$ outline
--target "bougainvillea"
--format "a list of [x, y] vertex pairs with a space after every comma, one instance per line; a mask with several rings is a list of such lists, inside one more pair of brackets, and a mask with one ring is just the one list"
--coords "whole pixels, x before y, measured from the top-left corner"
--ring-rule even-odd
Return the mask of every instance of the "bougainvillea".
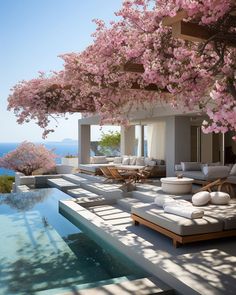
[[46, 149], [44, 145], [40, 144], [36, 145], [30, 142], [25, 141], [21, 144], [14, 150], [10, 152], [1, 158], [0, 159], [0, 167], [24, 173], [26, 175], [31, 175], [33, 171], [41, 168], [45, 171], [48, 171], [54, 167], [55, 167], [55, 161], [56, 155], [51, 151]]
[[54, 73], [47, 77], [44, 73], [40, 73], [39, 77], [28, 81], [22, 81], [13, 87], [13, 94], [9, 96], [8, 101], [9, 102], [8, 107], [9, 110], [13, 109], [15, 114], [18, 118], [17, 122], [21, 124], [24, 122], [28, 122], [32, 119], [36, 121], [39, 126], [44, 129], [43, 137], [45, 137], [48, 133], [54, 131], [46, 128], [52, 119], [56, 120], [57, 117], [68, 112], [74, 112], [87, 110], [87, 104], [91, 104], [91, 99], [82, 100], [78, 93], [74, 92], [70, 84], [63, 84], [62, 72], [58, 73]]
[[[93, 36], [95, 42], [82, 52], [65, 54], [61, 56], [65, 62], [63, 71], [49, 78], [41, 76], [37, 79], [17, 85], [9, 99], [9, 108], [14, 110], [20, 123], [32, 119], [36, 119], [41, 127], [47, 128], [51, 115], [58, 115], [70, 111], [80, 111], [99, 114], [102, 122], [118, 122], [123, 124], [129, 120], [132, 111], [151, 103], [156, 104], [163, 101], [177, 107], [200, 111], [208, 114], [209, 120], [204, 122], [203, 131], [208, 132], [225, 132], [229, 130], [236, 130], [235, 106], [236, 94], [235, 82], [236, 52], [234, 48], [223, 43], [205, 42], [205, 44], [190, 42], [173, 38], [171, 28], [162, 26], [163, 17], [173, 16], [180, 10], [185, 10], [187, 14], [186, 21], [191, 21], [216, 29], [223, 34], [225, 26], [230, 33], [235, 32], [235, 27], [229, 25], [228, 16], [231, 11], [235, 9], [233, 0], [208, 0], [204, 1], [196, 0], [189, 1], [185, 0], [125, 0], [121, 9], [115, 14], [120, 18], [106, 27], [103, 21], [95, 20], [97, 24], [97, 29]], [[128, 72], [123, 71], [121, 66], [129, 62], [142, 64], [144, 71], [140, 73]], [[145, 87], [155, 84], [157, 91], [146, 91]], [[46, 129], [45, 134], [50, 130]]]

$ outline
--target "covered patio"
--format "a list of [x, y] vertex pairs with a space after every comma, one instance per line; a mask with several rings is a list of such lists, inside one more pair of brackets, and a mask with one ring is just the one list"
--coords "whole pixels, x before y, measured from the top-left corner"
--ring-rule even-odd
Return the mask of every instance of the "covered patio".
[[[208, 163], [217, 162], [223, 164], [227, 163], [228, 155], [225, 150], [230, 148], [235, 150], [234, 143], [231, 139], [231, 134], [229, 133], [223, 136], [216, 134], [204, 134], [201, 130], [201, 123], [205, 117], [201, 116], [196, 113], [184, 113], [180, 110], [175, 110], [167, 105], [158, 107], [131, 113], [130, 126], [121, 126], [121, 136], [120, 151], [121, 155], [149, 157], [155, 159], [160, 159], [165, 161], [166, 167], [166, 176], [175, 176], [175, 165], [181, 162], [197, 162]], [[90, 151], [91, 131], [92, 125], [98, 125], [100, 120], [99, 116], [84, 117], [78, 121], [78, 144], [79, 164], [90, 164]], [[153, 112], [150, 115], [150, 109]]]

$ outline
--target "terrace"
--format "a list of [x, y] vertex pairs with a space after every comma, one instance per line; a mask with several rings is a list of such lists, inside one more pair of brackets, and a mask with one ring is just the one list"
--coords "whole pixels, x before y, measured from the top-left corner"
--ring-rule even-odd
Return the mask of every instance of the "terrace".
[[[171, 239], [143, 225], [135, 226], [131, 218], [130, 210], [134, 206], [151, 203], [157, 194], [161, 191], [159, 180], [149, 184], [137, 184], [134, 190], [130, 192], [125, 192], [120, 189], [121, 184], [108, 184], [104, 183], [104, 178], [99, 176], [93, 176], [81, 173], [73, 175], [67, 174], [57, 176], [57, 178], [47, 179], [47, 185], [61, 190], [73, 198], [61, 200], [59, 205], [61, 214], [70, 220], [81, 229], [92, 233], [99, 236], [102, 240], [106, 241], [122, 254], [131, 259], [154, 278], [157, 278], [169, 286], [169, 289], [175, 290], [176, 294], [189, 294], [190, 292], [194, 294], [235, 294], [235, 265], [236, 253], [234, 245], [235, 243], [235, 237], [205, 241], [201, 241], [183, 245], [178, 248], [173, 247]], [[106, 287], [100, 289], [107, 295]], [[235, 199], [231, 199], [231, 203], [235, 204]], [[160, 282], [158, 286], [163, 286]], [[197, 188], [196, 184], [193, 188]]]

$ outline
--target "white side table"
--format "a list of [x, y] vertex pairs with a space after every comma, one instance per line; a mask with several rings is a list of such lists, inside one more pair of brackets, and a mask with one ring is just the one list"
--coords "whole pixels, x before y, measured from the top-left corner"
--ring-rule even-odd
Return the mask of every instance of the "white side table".
[[192, 187], [193, 179], [184, 177], [183, 178], [171, 177], [167, 177], [165, 178], [161, 178], [162, 190], [167, 193], [172, 194], [186, 194], [191, 193], [192, 189]]

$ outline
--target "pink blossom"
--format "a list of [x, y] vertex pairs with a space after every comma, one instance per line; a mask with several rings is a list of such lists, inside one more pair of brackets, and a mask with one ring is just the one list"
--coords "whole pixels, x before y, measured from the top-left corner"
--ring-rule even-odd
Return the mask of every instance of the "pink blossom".
[[17, 147], [14, 151], [10, 152], [1, 158], [0, 159], [0, 167], [13, 170], [24, 173], [26, 175], [31, 175], [33, 171], [42, 168], [46, 171], [52, 169], [55, 165], [55, 161], [56, 155], [51, 151], [46, 149], [44, 145], [40, 144], [36, 145], [30, 142], [25, 141]]
[[[35, 79], [17, 84], [9, 98], [9, 109], [13, 109], [20, 123], [34, 119], [40, 127], [44, 128], [44, 136], [52, 131], [49, 127], [52, 118], [64, 115], [68, 112], [98, 113], [101, 118], [101, 124], [106, 122], [127, 124], [131, 112], [136, 110], [145, 108], [146, 103], [151, 103], [167, 102], [166, 96], [161, 92], [169, 90], [168, 103], [183, 110], [199, 110], [207, 113], [209, 117], [208, 124], [203, 126], [204, 132], [225, 132], [229, 130], [236, 131], [235, 108], [235, 99], [229, 89], [228, 81], [235, 81], [236, 63], [236, 49], [228, 47], [221, 67], [217, 68], [217, 75], [212, 69], [212, 65], [216, 64], [219, 58], [213, 49], [211, 42], [206, 47], [203, 54], [199, 55], [199, 44], [187, 42], [172, 37], [171, 28], [161, 26], [163, 17], [175, 15], [179, 10], [185, 10], [188, 16], [187, 21], [192, 21], [209, 26], [213, 25], [227, 13], [233, 7], [234, 1], [228, 0], [157, 0], [153, 1], [145, 0], [125, 0], [121, 8], [116, 14], [119, 18], [107, 27], [102, 20], [95, 20], [97, 28], [93, 35], [94, 42], [80, 53], [70, 53], [60, 56], [64, 61], [64, 70], [47, 77], [44, 73]], [[129, 73], [121, 70], [121, 66], [129, 62], [142, 63], [145, 73]], [[143, 90], [151, 83], [156, 85], [161, 91], [152, 92]], [[139, 85], [141, 89], [135, 90], [133, 85]], [[234, 82], [231, 87], [236, 87]]]

